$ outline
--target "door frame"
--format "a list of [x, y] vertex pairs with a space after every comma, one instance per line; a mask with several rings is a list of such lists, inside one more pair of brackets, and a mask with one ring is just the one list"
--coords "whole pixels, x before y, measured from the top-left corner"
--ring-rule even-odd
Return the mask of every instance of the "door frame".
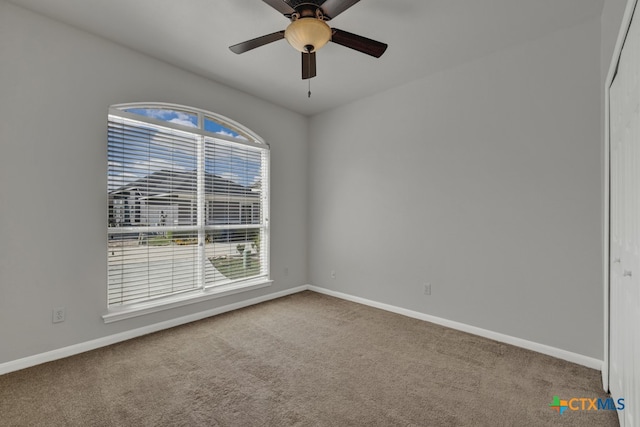
[[610, 126], [610, 89], [616, 76], [619, 62], [626, 37], [631, 24], [633, 15], [639, 0], [627, 0], [627, 4], [604, 87], [604, 159], [603, 176], [604, 174], [603, 246], [604, 320], [604, 359], [602, 369], [602, 381], [604, 390], [609, 393], [610, 351], [610, 224]]

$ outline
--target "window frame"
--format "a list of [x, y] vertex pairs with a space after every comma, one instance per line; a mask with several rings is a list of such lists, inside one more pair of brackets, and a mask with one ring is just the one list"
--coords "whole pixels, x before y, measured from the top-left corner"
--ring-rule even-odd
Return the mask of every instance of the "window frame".
[[[214, 139], [237, 146], [248, 146], [260, 149], [261, 161], [261, 187], [259, 204], [262, 208], [261, 219], [257, 225], [254, 223], [244, 224], [239, 210], [239, 224], [208, 224], [209, 204], [216, 202], [203, 200], [196, 225], [183, 226], [179, 225], [156, 227], [174, 231], [188, 230], [192, 232], [197, 229], [200, 241], [205, 241], [207, 232], [218, 230], [231, 230], [243, 228], [260, 230], [261, 248], [266, 252], [260, 255], [264, 265], [260, 275], [243, 279], [231, 279], [221, 284], [207, 285], [204, 277], [197, 277], [197, 288], [186, 292], [170, 294], [145, 301], [122, 305], [110, 305], [109, 300], [110, 281], [107, 273], [107, 313], [102, 316], [104, 322], [108, 323], [239, 293], [270, 286], [273, 282], [270, 277], [270, 181], [270, 147], [262, 138], [246, 127], [222, 115], [201, 109], [168, 103], [128, 103], [114, 105], [109, 108], [108, 113], [109, 122], [114, 117], [135, 121], [155, 126], [192, 134], [199, 138], [203, 155], [208, 140]], [[126, 111], [132, 109], [166, 110], [197, 116], [197, 127], [192, 127]], [[133, 226], [111, 227], [108, 221], [107, 226], [107, 242], [111, 235], [141, 232], [141, 226]], [[205, 123], [212, 122], [235, 133], [238, 137], [222, 133], [213, 132], [205, 130]], [[198, 159], [198, 176], [204, 173], [204, 160]], [[204, 197], [205, 191], [199, 184], [196, 198]], [[202, 263], [205, 256], [204, 249], [199, 249], [197, 257]], [[198, 182], [204, 182], [204, 178], [198, 178]], [[250, 222], [255, 218], [252, 212]], [[126, 208], [122, 205], [123, 216]], [[111, 191], [107, 191], [108, 199]], [[109, 262], [109, 253], [106, 258]]]

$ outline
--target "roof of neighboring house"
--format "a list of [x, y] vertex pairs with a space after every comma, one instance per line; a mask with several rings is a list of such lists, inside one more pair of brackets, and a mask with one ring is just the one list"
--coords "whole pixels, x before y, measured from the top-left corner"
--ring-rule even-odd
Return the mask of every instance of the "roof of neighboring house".
[[[109, 192], [109, 194], [117, 194], [126, 191], [134, 190], [142, 197], [151, 197], [156, 195], [185, 194], [195, 193], [197, 189], [197, 171], [179, 171], [161, 170], [129, 183]], [[205, 173], [205, 187], [209, 193], [229, 195], [242, 195], [250, 197], [256, 197], [259, 195], [250, 187], [246, 187], [227, 179], [214, 174]]]

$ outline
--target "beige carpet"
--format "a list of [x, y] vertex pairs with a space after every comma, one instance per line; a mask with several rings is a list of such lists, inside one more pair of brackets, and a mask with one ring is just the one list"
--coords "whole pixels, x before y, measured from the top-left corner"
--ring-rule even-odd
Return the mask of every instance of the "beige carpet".
[[549, 407], [555, 394], [564, 400], [573, 397], [606, 398], [601, 389], [599, 372], [550, 357], [406, 317], [307, 291], [297, 294], [0, 377], [0, 426], [435, 426], [617, 426], [615, 411], [566, 411], [562, 416]]

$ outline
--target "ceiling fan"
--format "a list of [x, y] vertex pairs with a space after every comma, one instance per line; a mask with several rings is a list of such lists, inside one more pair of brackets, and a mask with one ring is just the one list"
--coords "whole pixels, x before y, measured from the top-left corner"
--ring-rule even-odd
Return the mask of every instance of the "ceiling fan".
[[323, 47], [327, 42], [331, 41], [338, 44], [378, 58], [384, 53], [388, 45], [371, 39], [331, 27], [326, 23], [358, 2], [360, 0], [262, 0], [292, 21], [286, 29], [230, 46], [230, 50], [237, 54], [243, 53], [256, 48], [285, 38], [294, 48], [302, 53], [302, 79], [309, 79], [316, 76], [316, 51]]

